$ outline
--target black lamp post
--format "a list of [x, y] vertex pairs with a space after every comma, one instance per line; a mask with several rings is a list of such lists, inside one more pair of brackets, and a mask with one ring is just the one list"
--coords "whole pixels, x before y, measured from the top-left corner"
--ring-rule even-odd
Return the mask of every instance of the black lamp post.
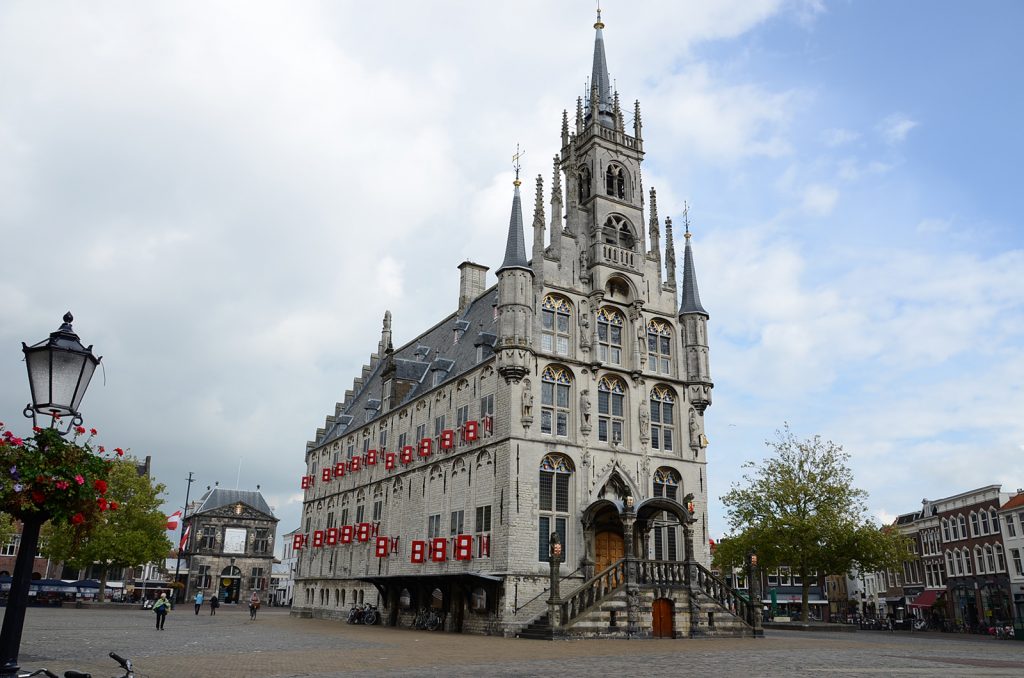
[[[73, 316], [68, 312], [63, 319], [65, 323], [47, 339], [32, 346], [23, 345], [33, 403], [25, 407], [24, 415], [38, 425], [37, 415], [50, 416], [53, 428], [63, 418], [67, 418], [67, 427], [60, 433], [66, 436], [73, 426], [81, 424], [82, 420], [78, 408], [95, 370], [101, 359], [93, 355], [91, 346], [84, 347], [72, 329]], [[34, 512], [22, 517], [22, 532], [0, 638], [0, 678], [16, 677], [18, 673], [18, 656], [29, 592], [34, 558], [38, 548], [40, 528], [48, 518], [43, 512]]]

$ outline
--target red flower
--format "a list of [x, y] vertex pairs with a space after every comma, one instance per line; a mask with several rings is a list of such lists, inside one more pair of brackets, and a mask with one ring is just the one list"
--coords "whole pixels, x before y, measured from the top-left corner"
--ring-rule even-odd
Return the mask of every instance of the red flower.
[[81, 426], [77, 426], [76, 428], [75, 426], [75, 433], [78, 434], [83, 434], [87, 431], [86, 430], [85, 428]]
[[108, 507], [111, 510], [117, 510], [119, 507], [118, 502], [114, 501], [110, 501]]
[[105, 447], [103, 446], [99, 446], [98, 449], [100, 454], [104, 454], [105, 452]]
[[42, 432], [43, 429], [42, 428], [37, 426], [33, 426], [33, 432], [38, 433]]
[[107, 482], [101, 479], [94, 480], [94, 486], [97, 491], [101, 494], [105, 494], [108, 488]]
[[42, 504], [45, 500], [45, 495], [43, 492], [36, 490], [32, 490], [31, 494], [33, 501], [38, 504]]
[[104, 511], [108, 509], [108, 504], [106, 499], [102, 497], [101, 496], [98, 500], [98, 505], [100, 509], [100, 511]]
[[123, 456], [124, 454], [124, 450], [121, 448], [115, 448], [115, 451], [118, 456]]
[[72, 523], [77, 525], [83, 523], [85, 519], [82, 513], [76, 513], [71, 519]]
[[93, 428], [91, 428], [90, 431], [90, 435], [93, 436], [97, 435], [97, 429]]

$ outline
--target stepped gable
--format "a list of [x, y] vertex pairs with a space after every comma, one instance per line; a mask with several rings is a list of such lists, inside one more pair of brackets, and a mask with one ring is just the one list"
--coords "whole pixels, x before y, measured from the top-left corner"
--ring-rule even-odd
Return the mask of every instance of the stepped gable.
[[[486, 346], [484, 361], [494, 356], [488, 349], [493, 348], [496, 337], [496, 323], [494, 318], [495, 288], [494, 285], [469, 304], [461, 314], [453, 313], [426, 331], [395, 350], [392, 357], [396, 368], [396, 379], [414, 382], [414, 386], [400, 403], [394, 403], [392, 410], [434, 388], [434, 373], [441, 372], [441, 386], [467, 372], [477, 365], [477, 346]], [[347, 432], [368, 422], [365, 415], [368, 408], [371, 413], [369, 422], [383, 414], [379, 409], [382, 390], [381, 376], [386, 361], [371, 359], [372, 367], [364, 366], [360, 376], [355, 379], [353, 389], [346, 392], [344, 400], [336, 410], [334, 421], [318, 430], [315, 442], [306, 449], [312, 449], [344, 436]]]
[[192, 516], [211, 511], [226, 506], [230, 506], [242, 503], [277, 520], [272, 510], [259, 491], [232, 490], [216, 487], [206, 493], [200, 500], [201, 504], [198, 509], [191, 514]]

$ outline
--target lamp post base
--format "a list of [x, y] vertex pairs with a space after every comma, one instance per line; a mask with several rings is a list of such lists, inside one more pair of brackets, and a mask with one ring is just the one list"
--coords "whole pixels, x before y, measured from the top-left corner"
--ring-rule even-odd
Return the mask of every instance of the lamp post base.
[[21, 518], [22, 524], [21, 539], [11, 583], [11, 587], [0, 636], [0, 678], [17, 678], [19, 668], [18, 659], [26, 609], [28, 602], [34, 558], [37, 551], [41, 526], [48, 517], [37, 512]]

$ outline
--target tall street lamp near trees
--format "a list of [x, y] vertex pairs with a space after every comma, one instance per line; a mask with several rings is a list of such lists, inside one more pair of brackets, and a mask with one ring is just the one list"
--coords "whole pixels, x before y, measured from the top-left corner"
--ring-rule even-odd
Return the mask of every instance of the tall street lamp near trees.
[[[32, 399], [23, 414], [33, 420], [34, 438], [24, 440], [7, 431], [0, 436], [0, 458], [4, 480], [0, 487], [0, 508], [22, 522], [22, 533], [0, 638], [0, 678], [18, 676], [18, 658], [34, 558], [38, 548], [40, 528], [48, 519], [65, 520], [86, 531], [99, 512], [111, 509], [103, 497], [106, 491], [107, 463], [93, 452], [87, 440], [83, 445], [63, 439], [75, 428], [75, 438], [85, 433], [78, 409], [100, 358], [93, 355], [92, 348], [83, 346], [71, 326], [73, 318], [70, 312], [64, 316], [64, 323], [45, 340], [31, 346], [23, 345]], [[42, 417], [49, 417], [49, 429], [38, 426]]]

